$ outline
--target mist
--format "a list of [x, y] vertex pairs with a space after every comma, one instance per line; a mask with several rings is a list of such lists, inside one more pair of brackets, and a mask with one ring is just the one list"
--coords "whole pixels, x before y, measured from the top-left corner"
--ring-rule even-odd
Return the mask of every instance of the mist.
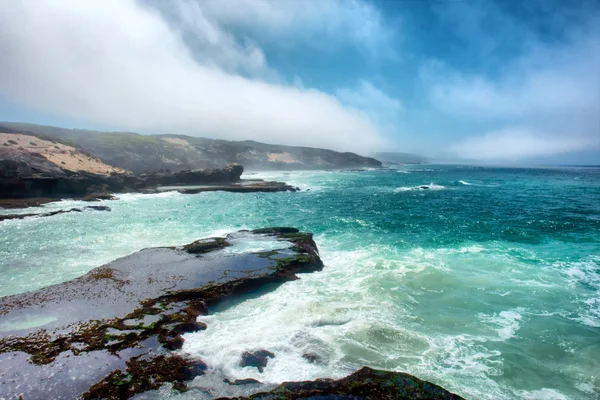
[[[0, 41], [0, 84], [2, 95], [22, 104], [50, 113], [129, 130], [153, 133], [175, 133], [235, 140], [251, 139], [264, 142], [325, 147], [341, 150], [368, 151], [382, 146], [385, 138], [365, 113], [343, 105], [336, 97], [321, 91], [244, 75], [223, 67], [223, 49], [218, 53], [205, 52], [202, 64], [195, 60], [178, 31], [155, 9], [130, 0], [54, 1], [42, 0], [30, 3], [3, 2], [3, 11], [0, 15], [0, 36], [6, 40]], [[230, 47], [229, 58], [251, 69], [260, 67], [263, 59], [258, 49]]]

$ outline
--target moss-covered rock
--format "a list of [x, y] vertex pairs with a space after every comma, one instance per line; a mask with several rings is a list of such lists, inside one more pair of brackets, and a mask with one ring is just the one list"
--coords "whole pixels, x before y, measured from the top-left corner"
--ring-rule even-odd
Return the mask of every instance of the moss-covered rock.
[[461, 400], [460, 396], [450, 392], [437, 385], [427, 382], [408, 374], [397, 372], [376, 370], [366, 367], [359, 370], [345, 378], [339, 380], [321, 379], [315, 381], [295, 382], [287, 382], [282, 384], [268, 393], [260, 393], [247, 397], [238, 397], [229, 400], [288, 400], [311, 399], [346, 400], [412, 400], [416, 399], [439, 400]]
[[[206, 325], [196, 319], [224, 300], [250, 293], [266, 285], [296, 279], [296, 273], [317, 271], [323, 267], [310, 233], [300, 234], [296, 228], [266, 228], [255, 232], [241, 231], [225, 237], [199, 240], [185, 246], [146, 249], [97, 268], [77, 279], [28, 293], [0, 298], [0, 323], [8, 322], [15, 326], [15, 330], [0, 332], [0, 360], [6, 356], [12, 370], [32, 368], [31, 372], [11, 381], [3, 380], [0, 386], [0, 397], [12, 398], [21, 393], [24, 386], [30, 388], [23, 397], [34, 398], [42, 393], [49, 398], [84, 396], [88, 398], [122, 398], [148, 390], [154, 390], [166, 382], [172, 383], [176, 389], [185, 390], [185, 381], [202, 372], [202, 361], [182, 359], [169, 352], [183, 346], [183, 334], [206, 329]], [[268, 246], [281, 242], [280, 250], [247, 253], [227, 252], [224, 247], [242, 245], [246, 239], [254, 242], [264, 240]], [[63, 372], [80, 368], [81, 363], [91, 372], [79, 375], [74, 382]], [[35, 383], [37, 374], [44, 386], [23, 385], [23, 378]], [[282, 237], [283, 232], [294, 232], [298, 237], [293, 241]], [[293, 249], [299, 242], [306, 248], [302, 251]], [[50, 380], [40, 378], [51, 375]], [[39, 319], [39, 324], [29, 322]]]

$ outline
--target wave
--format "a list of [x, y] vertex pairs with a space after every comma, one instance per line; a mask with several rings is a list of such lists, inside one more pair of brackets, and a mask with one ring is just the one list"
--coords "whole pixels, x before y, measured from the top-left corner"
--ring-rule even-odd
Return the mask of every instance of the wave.
[[522, 319], [522, 314], [526, 309], [519, 307], [512, 310], [503, 311], [495, 315], [480, 314], [479, 317], [482, 321], [492, 326], [497, 333], [500, 341], [505, 341], [514, 337], [516, 333], [520, 328], [520, 323]]
[[418, 190], [441, 190], [446, 189], [446, 187], [441, 185], [437, 185], [433, 183], [428, 184], [430, 185], [422, 185], [411, 187], [400, 187], [395, 190], [397, 192], [409, 191]]
[[463, 180], [459, 180], [458, 183], [459, 183], [466, 186], [470, 186], [487, 187], [494, 187], [501, 186], [498, 184], [483, 184], [473, 183]]

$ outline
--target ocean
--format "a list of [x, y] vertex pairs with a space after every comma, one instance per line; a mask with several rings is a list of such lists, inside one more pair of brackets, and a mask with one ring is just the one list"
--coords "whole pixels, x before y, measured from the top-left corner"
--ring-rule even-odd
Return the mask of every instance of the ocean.
[[[208, 324], [208, 330], [187, 334], [182, 352], [204, 359], [214, 370], [193, 382], [196, 387], [216, 387], [223, 379], [254, 378], [266, 383], [344, 376], [363, 366], [408, 372], [470, 399], [600, 399], [600, 168], [503, 168], [464, 166], [416, 165], [395, 169], [346, 172], [318, 171], [247, 173], [243, 177], [285, 181], [303, 189], [295, 193], [234, 193], [218, 192], [187, 195], [171, 192], [156, 194], [120, 194], [117, 200], [101, 202], [113, 210], [109, 212], [91, 211], [0, 222], [0, 296], [20, 293], [76, 278], [93, 268], [146, 247], [185, 244], [199, 238], [222, 235], [234, 230], [273, 226], [292, 226], [314, 233], [325, 268], [257, 295], [220, 306], [213, 314], [200, 318]], [[276, 354], [263, 373], [237, 365], [242, 351], [264, 348]], [[83, 205], [78, 201], [66, 200], [40, 207], [44, 212]], [[301, 356], [310, 351], [322, 357], [320, 363], [310, 363]], [[26, 214], [37, 209], [19, 210]]]

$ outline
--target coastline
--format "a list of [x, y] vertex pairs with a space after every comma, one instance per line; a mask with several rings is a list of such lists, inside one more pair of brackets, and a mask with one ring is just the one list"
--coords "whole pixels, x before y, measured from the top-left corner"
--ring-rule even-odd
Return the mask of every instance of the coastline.
[[[296, 274], [320, 271], [323, 265], [311, 233], [300, 232], [297, 228], [277, 227], [235, 232], [224, 237], [201, 239], [183, 246], [145, 249], [93, 270], [79, 278], [32, 292], [0, 298], [0, 361], [4, 383], [0, 389], [1, 396], [30, 398], [42, 395], [63, 398], [126, 398], [158, 389], [166, 383], [179, 392], [189, 391], [186, 382], [212, 368], [202, 360], [179, 353], [184, 341], [182, 334], [206, 329], [206, 324], [197, 320], [225, 300], [250, 295], [297, 278]], [[364, 368], [345, 379], [283, 384], [268, 393], [252, 394], [265, 387], [253, 379], [235, 381], [227, 384], [248, 387], [247, 392], [251, 399], [271, 398], [274, 393], [280, 398], [293, 399], [308, 395], [348, 395], [365, 399], [408, 398], [461, 399], [441, 388], [406, 374]], [[267, 350], [250, 349], [242, 355], [240, 363], [260, 371], [275, 354]], [[68, 381], [57, 372], [62, 369], [73, 370], [84, 366], [86, 372]], [[247, 242], [262, 244], [264, 251], [250, 252], [243, 250]], [[319, 359], [317, 354], [306, 354], [308, 361]], [[31, 380], [39, 382], [35, 385], [24, 385]]]

